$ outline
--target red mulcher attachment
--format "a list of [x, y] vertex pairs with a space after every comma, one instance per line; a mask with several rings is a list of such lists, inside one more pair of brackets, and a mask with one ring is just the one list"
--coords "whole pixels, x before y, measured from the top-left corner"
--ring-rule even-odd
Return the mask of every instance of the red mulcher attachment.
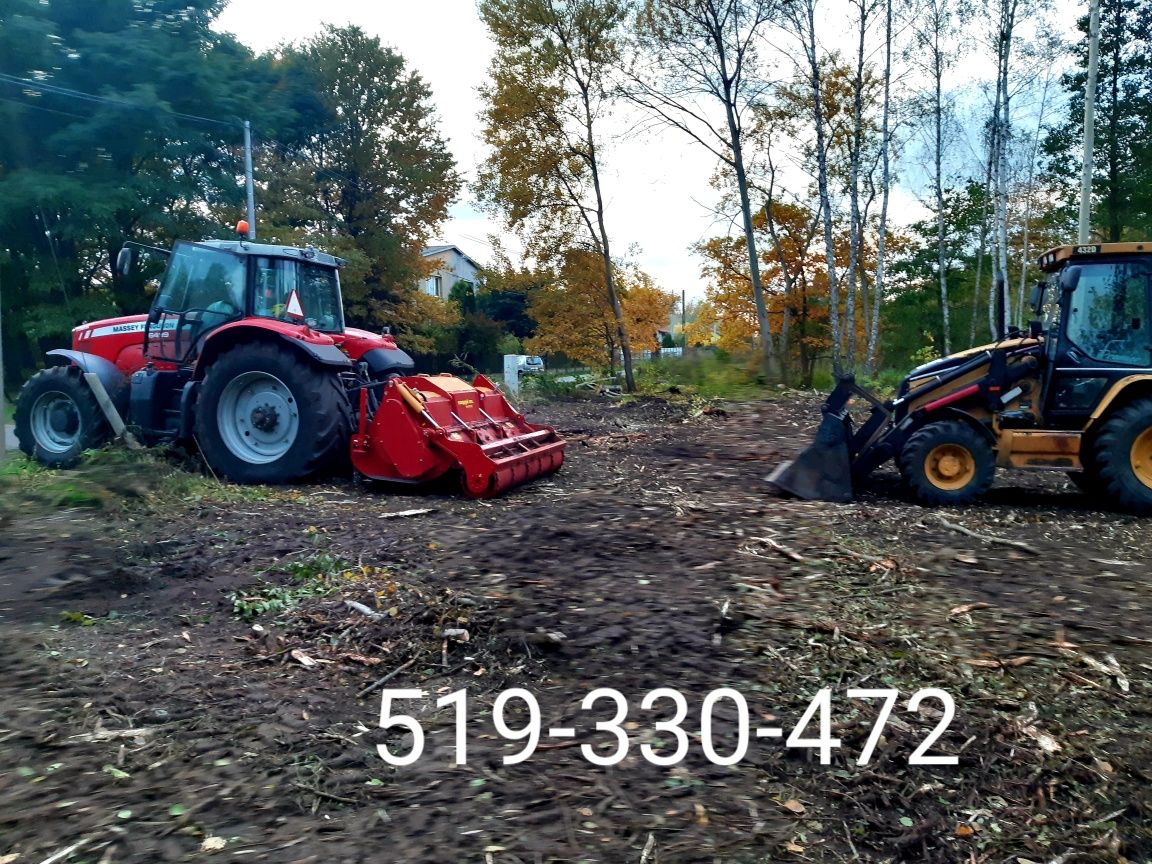
[[[413, 483], [429, 482], [454, 469], [461, 469], [463, 490], [471, 497], [494, 497], [512, 487], [558, 470], [563, 463], [565, 443], [551, 427], [531, 424], [511, 407], [496, 387], [481, 374], [470, 384], [448, 373], [438, 375], [397, 377], [360, 390], [359, 427], [352, 440], [352, 462], [357, 471], [372, 479]], [[378, 405], [370, 392], [372, 386], [383, 388]]]

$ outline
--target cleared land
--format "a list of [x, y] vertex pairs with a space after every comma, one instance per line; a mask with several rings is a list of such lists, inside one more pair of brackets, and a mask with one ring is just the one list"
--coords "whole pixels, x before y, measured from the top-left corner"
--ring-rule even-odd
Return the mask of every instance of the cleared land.
[[[55, 862], [228, 860], [294, 862], [759, 862], [763, 861], [1108, 862], [1152, 860], [1152, 631], [1148, 628], [1152, 539], [1148, 521], [1099, 509], [1058, 476], [1005, 476], [983, 506], [933, 512], [906, 502], [886, 472], [851, 506], [774, 498], [763, 481], [772, 465], [804, 446], [818, 416], [815, 396], [793, 395], [701, 413], [660, 402], [556, 402], [538, 412], [571, 442], [564, 472], [493, 502], [470, 502], [441, 491], [414, 495], [343, 484], [276, 490], [239, 490], [131, 464], [78, 475], [73, 489], [32, 495], [27, 479], [5, 486], [0, 563], [0, 861], [37, 862], [81, 844]], [[753, 737], [744, 760], [724, 768], [701, 756], [700, 705], [718, 687], [735, 687], [749, 700], [751, 726], [793, 728], [819, 688], [832, 688], [832, 733], [843, 743], [825, 767], [813, 751]], [[509, 767], [501, 759], [524, 745], [497, 737], [490, 714], [495, 695], [522, 686], [540, 699], [543, 727], [574, 726], [576, 740], [544, 739], [531, 759]], [[404, 736], [378, 731], [379, 695], [366, 689], [390, 672], [386, 687], [423, 688], [430, 696], [404, 705], [428, 732], [424, 756], [410, 767], [389, 768], [374, 745], [404, 749]], [[657, 767], [640, 756], [640, 743], [673, 744], [651, 728], [669, 713], [640, 711], [642, 695], [661, 685], [680, 689], [688, 701], [689, 757], [677, 766]], [[593, 767], [576, 745], [617, 746], [593, 725], [614, 713], [607, 702], [582, 712], [580, 700], [596, 687], [614, 687], [629, 698], [629, 756], [614, 768]], [[905, 700], [923, 687], [941, 687], [954, 697], [957, 715], [931, 749], [959, 756], [959, 766], [909, 766], [909, 755], [940, 722], [939, 701], [909, 714]], [[848, 687], [898, 688], [902, 697], [869, 765], [858, 764], [878, 703], [846, 699]], [[465, 686], [469, 692], [468, 762], [453, 764], [453, 710], [434, 708], [433, 699]], [[724, 755], [735, 747], [733, 703], [717, 704], [716, 749]], [[445, 628], [468, 630], [468, 642], [441, 637]]]

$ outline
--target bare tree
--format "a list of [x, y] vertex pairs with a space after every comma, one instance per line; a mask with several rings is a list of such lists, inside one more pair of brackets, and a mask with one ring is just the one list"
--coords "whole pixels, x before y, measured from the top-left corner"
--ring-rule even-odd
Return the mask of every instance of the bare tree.
[[1030, 234], [1033, 204], [1035, 175], [1041, 137], [1043, 132], [1052, 74], [1051, 66], [1046, 71], [1040, 99], [1035, 132], [1029, 157], [1024, 206], [1020, 274], [1016, 297], [1017, 323], [1021, 328], [1024, 324], [1024, 300], [1030, 253]]
[[[846, 336], [844, 352], [850, 368], [855, 364], [857, 349], [856, 307], [859, 277], [859, 260], [863, 243], [865, 224], [860, 204], [861, 164], [864, 145], [864, 100], [867, 33], [871, 25], [871, 16], [879, 6], [880, 0], [850, 0], [857, 12], [855, 25], [856, 51], [852, 87], [853, 106], [851, 132], [848, 152], [849, 160], [848, 192], [850, 217], [849, 238], [849, 258], [846, 276], [845, 320]], [[884, 86], [888, 89], [889, 83], [886, 78]]]
[[930, 82], [932, 137], [932, 191], [936, 213], [937, 243], [937, 265], [942, 322], [943, 354], [950, 354], [952, 350], [950, 304], [947, 269], [945, 193], [946, 128], [949, 124], [951, 107], [945, 93], [944, 80], [960, 56], [954, 38], [957, 25], [968, 13], [963, 0], [926, 0], [915, 14], [913, 46], [918, 63], [928, 75]]
[[[745, 160], [746, 126], [748, 115], [765, 89], [760, 74], [759, 38], [775, 11], [776, 0], [644, 0], [636, 18], [637, 52], [627, 72], [626, 96], [662, 123], [678, 129], [718, 158], [734, 175], [738, 197], [765, 368], [770, 375], [777, 375], [779, 370], [760, 271]], [[713, 115], [716, 108], [722, 109], [722, 119]]]
[[[990, 294], [989, 312], [994, 337], [999, 337], [995, 320], [997, 302], [1003, 302], [1006, 320], [1011, 320], [1012, 312], [1007, 267], [1008, 254], [1009, 182], [1009, 166], [1008, 155], [1011, 132], [1010, 97], [1010, 62], [1020, 0], [988, 0], [994, 7], [996, 26], [994, 39], [997, 55], [997, 74], [992, 122], [993, 142], [993, 168], [995, 199], [994, 213], [995, 227], [995, 251], [992, 290]], [[997, 290], [1002, 295], [997, 298]]]
[[818, 0], [793, 0], [782, 7], [782, 19], [789, 31], [799, 39], [803, 54], [802, 74], [810, 91], [813, 126], [815, 134], [815, 154], [817, 162], [817, 190], [822, 220], [829, 294], [829, 317], [831, 328], [831, 345], [833, 373], [838, 376], [844, 373], [844, 360], [842, 350], [842, 321], [840, 309], [840, 288], [837, 276], [833, 229], [833, 218], [828, 179], [827, 138], [826, 121], [824, 116], [822, 71], [816, 31], [815, 13]]
[[885, 60], [881, 130], [881, 190], [882, 200], [878, 227], [876, 273], [873, 289], [872, 311], [868, 334], [868, 341], [865, 362], [865, 372], [870, 375], [876, 368], [880, 315], [884, 289], [887, 223], [891, 175], [890, 168], [891, 135], [890, 126], [890, 113], [893, 25], [893, 0], [885, 0]]

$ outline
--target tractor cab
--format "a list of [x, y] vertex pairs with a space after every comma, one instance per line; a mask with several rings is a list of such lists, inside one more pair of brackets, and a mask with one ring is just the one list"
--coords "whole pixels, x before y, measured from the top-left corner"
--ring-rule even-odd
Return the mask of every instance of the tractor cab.
[[171, 251], [162, 281], [148, 317], [145, 351], [149, 359], [183, 366], [195, 360], [205, 337], [225, 324], [245, 319], [272, 319], [295, 325], [304, 325], [316, 332], [336, 335], [345, 332], [338, 269], [344, 261], [311, 248], [301, 249], [240, 241], [211, 240], [194, 243], [179, 240]]
[[1045, 336], [1045, 396], [1044, 415], [1049, 425], [1077, 428], [1086, 423], [1115, 384], [1137, 372], [1148, 372], [1152, 366], [1152, 337], [1149, 314], [1152, 304], [1152, 243], [1111, 243], [1059, 247], [1045, 253], [1038, 262], [1049, 278], [1033, 290], [1032, 305], [1034, 313], [1043, 316]]

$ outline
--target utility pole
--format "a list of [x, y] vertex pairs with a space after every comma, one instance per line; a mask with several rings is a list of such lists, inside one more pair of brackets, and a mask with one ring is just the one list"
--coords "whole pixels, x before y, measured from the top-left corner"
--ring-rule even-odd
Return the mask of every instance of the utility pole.
[[249, 120], [244, 120], [245, 173], [247, 212], [247, 222], [248, 226], [247, 239], [251, 241], [256, 239], [255, 224], [254, 185], [251, 132]]
[[1098, 64], [1098, 51], [1100, 20], [1100, 0], [1090, 0], [1089, 48], [1087, 78], [1085, 88], [1082, 170], [1078, 238], [1078, 243], [1085, 244], [1090, 240], [1091, 195], [1093, 172], [1094, 138], [1094, 117]]

